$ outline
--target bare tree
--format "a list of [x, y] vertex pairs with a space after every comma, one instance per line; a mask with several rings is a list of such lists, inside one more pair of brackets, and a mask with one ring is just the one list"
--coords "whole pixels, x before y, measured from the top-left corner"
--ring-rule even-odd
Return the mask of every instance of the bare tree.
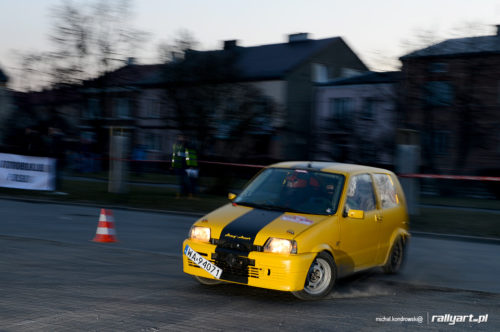
[[[201, 144], [200, 149], [201, 154], [212, 149], [217, 144], [223, 150], [227, 144], [242, 147], [244, 145], [233, 145], [236, 141], [268, 147], [256, 142], [269, 137], [272, 130], [270, 117], [276, 108], [273, 102], [267, 98], [253, 85], [239, 82], [239, 74], [236, 64], [239, 56], [238, 49], [231, 50], [199, 52], [186, 48], [194, 44], [194, 39], [189, 35], [184, 34], [179, 36], [170, 50], [179, 51], [184, 51], [184, 55], [177, 61], [170, 61], [165, 67], [165, 89], [166, 97], [173, 110], [171, 119], [178, 130], [193, 137]], [[246, 157], [249, 153], [232, 148], [231, 156], [236, 159]], [[267, 153], [261, 149], [263, 156]]]
[[93, 77], [114, 69], [123, 64], [127, 58], [135, 56], [135, 52], [147, 37], [146, 33], [132, 27], [130, 22], [132, 17], [131, 5], [129, 0], [96, 0], [92, 2], [62, 0], [61, 2], [50, 9], [52, 27], [49, 36], [52, 45], [48, 51], [28, 52], [20, 56], [21, 64], [26, 80], [25, 89], [33, 88], [33, 78], [41, 81], [36, 88], [69, 84], [76, 84]]
[[164, 40], [159, 43], [157, 47], [158, 57], [161, 63], [166, 63], [183, 59], [184, 55], [186, 51], [196, 49], [199, 43], [198, 42], [190, 31], [185, 29], [181, 29], [176, 33], [176, 37], [173, 38], [173, 40]]
[[92, 43], [95, 49], [96, 58], [101, 72], [106, 72], [122, 64], [127, 57], [133, 57], [136, 51], [149, 35], [145, 32], [132, 27], [130, 23], [133, 16], [132, 14], [130, 0], [101, 0], [94, 4], [93, 21], [93, 34]]

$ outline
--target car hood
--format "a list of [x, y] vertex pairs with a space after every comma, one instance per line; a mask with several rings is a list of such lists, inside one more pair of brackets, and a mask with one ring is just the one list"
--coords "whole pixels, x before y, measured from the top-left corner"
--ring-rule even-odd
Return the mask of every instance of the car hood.
[[328, 217], [323, 215], [302, 214], [260, 209], [232, 204], [228, 204], [208, 214], [196, 222], [196, 225], [210, 227], [212, 238], [227, 241], [242, 241], [259, 246], [263, 246], [269, 237], [274, 237], [288, 239], [292, 239], [301, 233]]

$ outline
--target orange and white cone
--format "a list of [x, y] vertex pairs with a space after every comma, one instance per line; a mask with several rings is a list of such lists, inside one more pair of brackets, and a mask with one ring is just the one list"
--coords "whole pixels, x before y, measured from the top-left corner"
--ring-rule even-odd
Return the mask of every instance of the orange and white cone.
[[112, 242], [117, 242], [115, 229], [114, 224], [114, 220], [112, 211], [105, 209], [101, 209], [96, 235], [93, 240], [95, 242], [103, 242], [107, 243]]

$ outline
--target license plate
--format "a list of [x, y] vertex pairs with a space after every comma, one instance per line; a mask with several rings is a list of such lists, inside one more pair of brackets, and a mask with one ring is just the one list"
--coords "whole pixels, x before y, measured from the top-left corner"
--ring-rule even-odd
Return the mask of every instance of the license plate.
[[206, 259], [187, 245], [185, 246], [184, 253], [185, 255], [196, 264], [217, 279], [219, 279], [222, 273], [222, 269], [218, 267]]

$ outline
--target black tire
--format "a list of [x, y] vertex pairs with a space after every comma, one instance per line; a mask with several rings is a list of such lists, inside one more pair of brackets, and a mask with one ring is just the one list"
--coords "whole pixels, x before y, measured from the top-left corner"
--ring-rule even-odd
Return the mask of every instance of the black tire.
[[304, 289], [299, 291], [293, 291], [292, 294], [302, 300], [315, 300], [320, 299], [329, 294], [334, 286], [337, 276], [337, 268], [332, 256], [325, 252], [321, 252], [316, 257], [308, 271], [305, 282]]
[[406, 254], [406, 244], [404, 240], [399, 236], [394, 242], [388, 259], [386, 263], [382, 268], [383, 268], [384, 273], [389, 274], [397, 274], [401, 269], [404, 263]]
[[193, 276], [195, 280], [199, 282], [201, 284], [207, 286], [214, 286], [223, 283], [223, 281], [215, 279], [211, 279], [203, 277], [197, 276]]

